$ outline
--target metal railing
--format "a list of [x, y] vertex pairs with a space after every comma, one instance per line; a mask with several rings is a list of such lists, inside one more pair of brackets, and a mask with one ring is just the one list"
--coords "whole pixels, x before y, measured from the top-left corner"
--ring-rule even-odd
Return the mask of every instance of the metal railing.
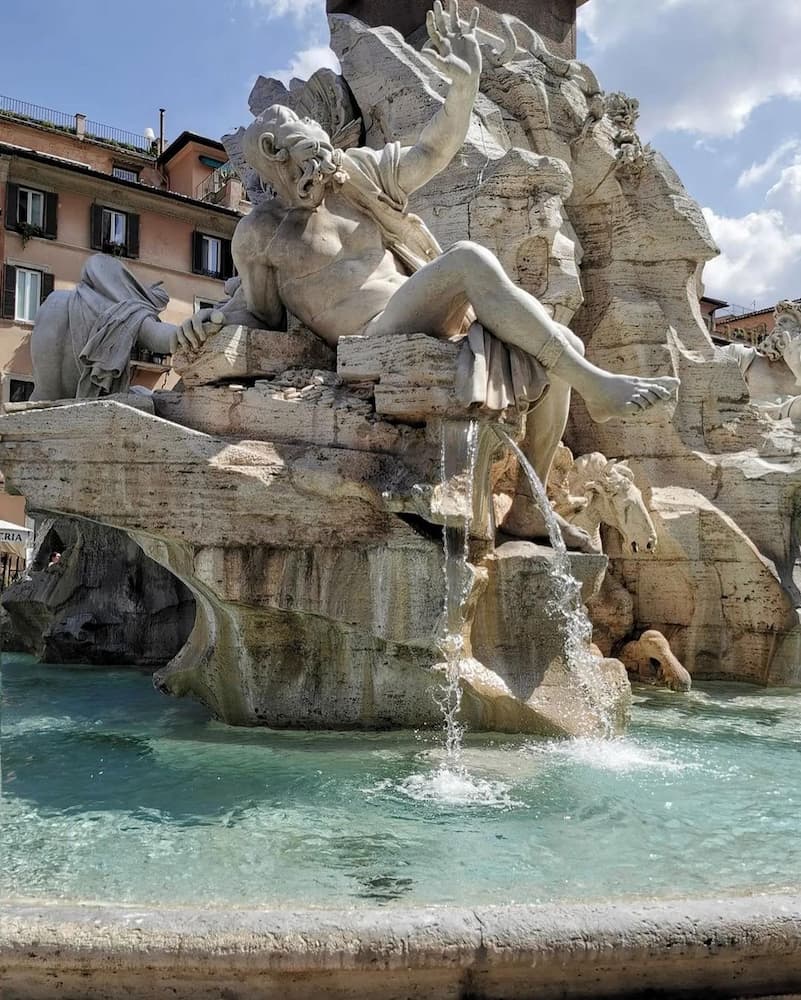
[[135, 149], [141, 152], [149, 153], [154, 151], [153, 141], [142, 135], [85, 119], [82, 115], [72, 115], [39, 105], [0, 95], [0, 116], [13, 118], [19, 121], [27, 121], [43, 126], [75, 134], [84, 134], [87, 138], [102, 142]]
[[198, 200], [206, 200], [215, 196], [224, 188], [227, 183], [236, 174], [232, 163], [228, 162], [216, 169], [198, 185], [195, 190], [195, 198]]
[[45, 107], [0, 95], [0, 112], [23, 120], [28, 119], [38, 123], [69, 131], [75, 131], [75, 121], [74, 116]]
[[123, 146], [131, 146], [144, 152], [151, 152], [155, 146], [155, 140], [149, 139], [143, 135], [101, 124], [87, 119], [86, 124], [86, 137]]

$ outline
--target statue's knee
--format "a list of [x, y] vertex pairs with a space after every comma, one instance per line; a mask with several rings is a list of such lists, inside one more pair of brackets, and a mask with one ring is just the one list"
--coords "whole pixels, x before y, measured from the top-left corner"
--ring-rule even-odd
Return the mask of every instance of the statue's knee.
[[560, 330], [571, 347], [582, 356], [584, 356], [586, 352], [585, 346], [582, 340], [572, 331], [567, 327], [562, 324], [558, 324]]
[[479, 275], [503, 273], [501, 266], [493, 253], [481, 245], [471, 241], [458, 241], [447, 251], [447, 255], [456, 264], [460, 271], [473, 275]]

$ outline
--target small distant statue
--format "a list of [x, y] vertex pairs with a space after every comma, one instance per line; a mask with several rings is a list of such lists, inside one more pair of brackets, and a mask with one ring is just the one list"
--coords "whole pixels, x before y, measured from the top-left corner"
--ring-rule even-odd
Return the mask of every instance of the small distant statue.
[[[775, 384], [777, 391], [781, 383], [774, 374], [776, 362], [783, 362], [793, 377], [795, 386], [801, 387], [801, 303], [785, 300], [776, 305], [774, 329], [756, 346], [745, 344], [729, 344], [721, 348], [722, 353], [736, 361], [749, 388], [753, 401], [757, 408], [775, 419], [789, 419], [796, 423], [801, 423], [801, 395], [784, 395], [770, 392], [771, 383]], [[790, 387], [788, 379], [785, 390]]]
[[[646, 378], [611, 374], [586, 361], [580, 339], [555, 321], [537, 299], [513, 284], [492, 252], [473, 242], [458, 242], [444, 253], [421, 220], [407, 211], [408, 196], [446, 168], [465, 142], [481, 74], [482, 56], [476, 33], [479, 11], [474, 9], [468, 22], [460, 20], [456, 0], [451, 0], [447, 14], [438, 0], [426, 19], [430, 46], [424, 54], [451, 83], [447, 98], [411, 148], [392, 141], [381, 150], [366, 148], [337, 149], [323, 127], [279, 104], [267, 108], [242, 134], [245, 159], [276, 196], [264, 200], [237, 224], [232, 250], [242, 289], [221, 312], [241, 308], [240, 295], [247, 309], [272, 328], [283, 324], [286, 308], [332, 347], [343, 336], [383, 337], [421, 332], [445, 339], [464, 334], [477, 323], [499, 340], [523, 353], [550, 384], [547, 422], [555, 429], [545, 436], [534, 466], [546, 474], [567, 418], [571, 387], [580, 393], [595, 421], [632, 416], [677, 396], [678, 380], [672, 377]], [[196, 316], [204, 326], [211, 312]]]
[[167, 306], [169, 297], [161, 282], [146, 286], [116, 257], [98, 253], [85, 262], [78, 285], [71, 291], [53, 291], [38, 310], [31, 338], [34, 390], [31, 399], [35, 401], [77, 398], [90, 398], [127, 391], [131, 375], [131, 351], [138, 345], [156, 354], [170, 355], [180, 346], [197, 347], [205, 335], [221, 327], [209, 321], [204, 331], [197, 334], [190, 320], [180, 327], [160, 320], [159, 315]]

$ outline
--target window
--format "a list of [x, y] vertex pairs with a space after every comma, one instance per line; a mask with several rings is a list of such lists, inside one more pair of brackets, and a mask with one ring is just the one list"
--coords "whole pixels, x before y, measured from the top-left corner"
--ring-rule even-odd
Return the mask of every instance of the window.
[[23, 223], [40, 228], [44, 227], [44, 193], [27, 188], [21, 187], [18, 190], [18, 222]]
[[139, 253], [139, 215], [108, 206], [92, 204], [90, 215], [90, 245], [92, 249], [127, 257], [137, 257]]
[[102, 236], [104, 244], [110, 244], [124, 246], [126, 241], [127, 227], [127, 219], [125, 214], [121, 212], [104, 208], [102, 212]]
[[194, 299], [194, 311], [197, 312], [206, 309], [213, 309], [217, 304], [217, 302], [203, 297], [195, 296]]
[[49, 293], [53, 291], [54, 279], [52, 274], [29, 268], [6, 265], [3, 274], [2, 307], [0, 311], [2, 318], [26, 323], [33, 322], [39, 306]]
[[221, 240], [217, 238], [201, 235], [201, 266], [204, 271], [210, 274], [217, 275], [220, 273], [221, 265]]
[[33, 322], [41, 301], [42, 275], [40, 271], [18, 268], [16, 274], [15, 321]]
[[231, 250], [231, 240], [203, 233], [194, 232], [192, 243], [192, 272], [224, 280], [232, 276], [234, 272]]
[[116, 178], [128, 181], [135, 182], [139, 182], [139, 172], [137, 169], [119, 166], [112, 166], [112, 176]]
[[6, 186], [6, 206], [5, 225], [7, 229], [15, 230], [22, 233], [24, 239], [39, 237], [55, 239], [57, 235], [57, 214], [58, 196], [54, 193], [48, 192], [9, 182]]
[[32, 381], [11, 377], [9, 380], [9, 395], [8, 402], [12, 403], [27, 402], [33, 393], [34, 385]]

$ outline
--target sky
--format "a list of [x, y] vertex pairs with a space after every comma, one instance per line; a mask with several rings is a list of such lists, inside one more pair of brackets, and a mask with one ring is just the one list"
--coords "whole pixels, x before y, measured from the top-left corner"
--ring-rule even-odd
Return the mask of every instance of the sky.
[[[722, 254], [705, 269], [706, 293], [745, 309], [772, 305], [780, 298], [801, 297], [801, 57], [801, 0], [589, 0], [579, 11], [579, 57], [592, 66], [605, 90], [621, 90], [641, 100], [641, 135], [666, 155], [702, 208]], [[257, 75], [305, 78], [319, 66], [335, 64], [329, 47], [323, 0], [140, 0], [134, 5], [107, 0], [0, 0], [0, 35], [6, 42], [0, 68], [0, 94], [69, 113], [81, 112], [94, 121], [140, 133], [148, 126], [158, 131], [158, 108], [165, 107], [168, 140], [186, 129], [216, 137], [250, 120], [246, 99]]]

